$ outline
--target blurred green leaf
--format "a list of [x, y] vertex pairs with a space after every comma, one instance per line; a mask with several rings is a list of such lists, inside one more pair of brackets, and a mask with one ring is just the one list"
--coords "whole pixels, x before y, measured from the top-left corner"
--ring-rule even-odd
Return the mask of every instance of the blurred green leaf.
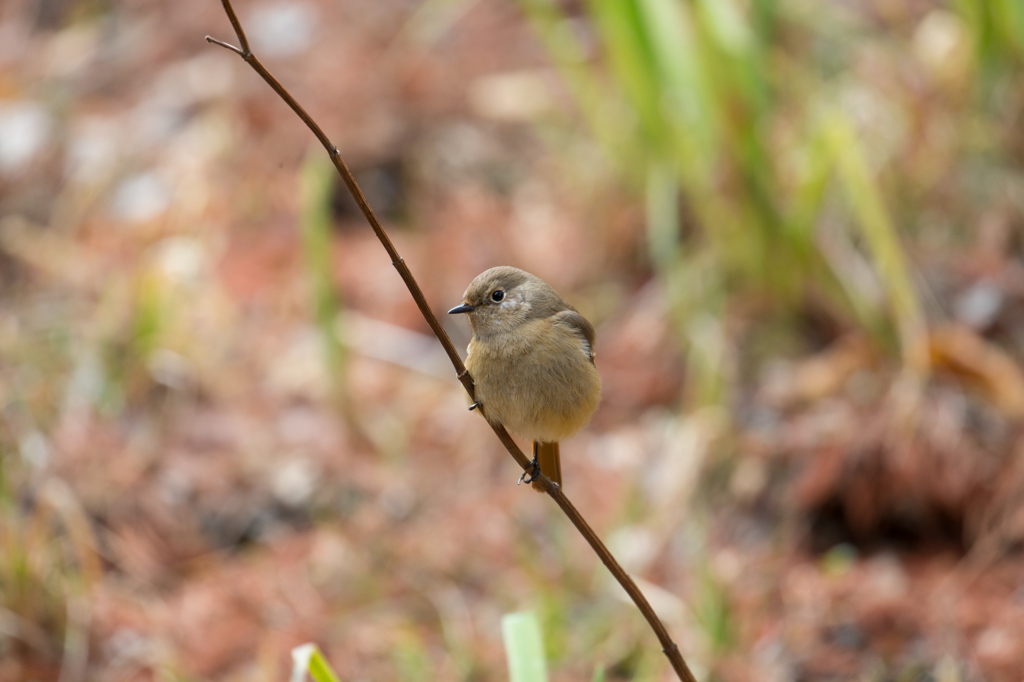
[[674, 0], [639, 0], [638, 5], [644, 33], [651, 46], [651, 62], [648, 66], [658, 77], [652, 97], [661, 109], [667, 123], [678, 125], [680, 129], [674, 133], [683, 152], [691, 157], [687, 162], [709, 164], [718, 136], [715, 106], [702, 66], [691, 14], [687, 6]]
[[547, 672], [543, 641], [540, 624], [535, 614], [527, 611], [503, 615], [502, 622], [502, 634], [508, 662], [510, 682], [547, 682]]
[[591, 133], [615, 159], [618, 166], [627, 168], [635, 167], [639, 162], [635, 156], [642, 151], [630, 139], [633, 125], [624, 119], [626, 112], [619, 106], [599, 77], [589, 65], [585, 47], [570, 21], [553, 0], [519, 0], [527, 17], [554, 62], [577, 104], [577, 110], [586, 123]]
[[921, 364], [924, 360], [921, 356], [925, 327], [924, 317], [898, 235], [883, 202], [880, 190], [869, 168], [861, 145], [852, 127], [842, 114], [834, 111], [825, 122], [825, 135], [838, 177], [885, 289], [900, 336], [905, 361], [922, 369]]
[[661, 90], [652, 65], [652, 57], [635, 3], [618, 0], [587, 0], [596, 23], [605, 39], [604, 45], [612, 71], [618, 76], [618, 81], [637, 112], [643, 133], [650, 144], [664, 139], [664, 123], [661, 110]]
[[340, 682], [332, 668], [315, 644], [309, 643], [292, 649], [293, 667], [290, 682], [304, 682], [307, 673], [317, 682]]
[[1024, 57], [1024, 4], [1017, 0], [955, 0], [954, 5], [971, 30], [976, 51], [984, 64], [990, 69], [999, 65], [1012, 57], [1019, 58]]

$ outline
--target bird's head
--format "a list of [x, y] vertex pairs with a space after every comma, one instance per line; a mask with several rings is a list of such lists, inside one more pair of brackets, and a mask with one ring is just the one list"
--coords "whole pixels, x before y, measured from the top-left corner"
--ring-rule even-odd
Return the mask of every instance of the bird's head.
[[518, 327], [532, 319], [550, 316], [568, 307], [555, 291], [542, 280], [526, 272], [510, 266], [499, 266], [487, 270], [479, 275], [471, 282], [464, 295], [462, 304], [449, 310], [449, 314], [467, 313], [475, 337], [483, 338], [515, 331]]

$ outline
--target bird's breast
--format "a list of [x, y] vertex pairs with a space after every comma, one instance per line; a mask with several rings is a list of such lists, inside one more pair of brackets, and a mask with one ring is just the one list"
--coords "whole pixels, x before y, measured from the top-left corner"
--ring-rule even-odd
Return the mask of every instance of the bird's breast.
[[531, 439], [547, 442], [555, 442], [571, 436], [586, 424], [600, 400], [600, 378], [594, 365], [589, 361], [584, 340], [545, 319], [523, 324], [514, 332], [473, 339], [470, 344], [466, 364], [475, 382], [476, 397], [483, 405], [486, 418], [501, 422], [508, 430]]

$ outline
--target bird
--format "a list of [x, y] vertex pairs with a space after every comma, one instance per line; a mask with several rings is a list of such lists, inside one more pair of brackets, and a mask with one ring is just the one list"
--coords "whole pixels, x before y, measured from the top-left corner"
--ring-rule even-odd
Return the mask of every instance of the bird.
[[473, 332], [465, 363], [474, 381], [475, 400], [469, 410], [478, 407], [489, 422], [501, 424], [510, 432], [533, 441], [533, 462], [520, 479], [532, 484], [537, 491], [545, 492], [538, 479], [541, 472], [561, 488], [562, 478], [559, 442], [574, 435], [586, 425], [597, 408], [601, 398], [601, 379], [595, 364], [595, 331], [592, 324], [542, 279], [515, 267], [499, 266], [488, 269], [472, 280], [465, 292], [461, 304], [449, 310], [448, 314], [466, 314]]

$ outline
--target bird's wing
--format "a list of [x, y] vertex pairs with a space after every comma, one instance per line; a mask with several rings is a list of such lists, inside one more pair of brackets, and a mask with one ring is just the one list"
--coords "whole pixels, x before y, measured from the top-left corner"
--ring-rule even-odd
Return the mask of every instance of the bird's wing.
[[595, 333], [593, 325], [579, 313], [573, 310], [568, 310], [557, 313], [552, 317], [554, 324], [564, 327], [568, 329], [581, 338], [584, 342], [584, 350], [589, 360], [593, 363], [595, 355], [594, 349]]

